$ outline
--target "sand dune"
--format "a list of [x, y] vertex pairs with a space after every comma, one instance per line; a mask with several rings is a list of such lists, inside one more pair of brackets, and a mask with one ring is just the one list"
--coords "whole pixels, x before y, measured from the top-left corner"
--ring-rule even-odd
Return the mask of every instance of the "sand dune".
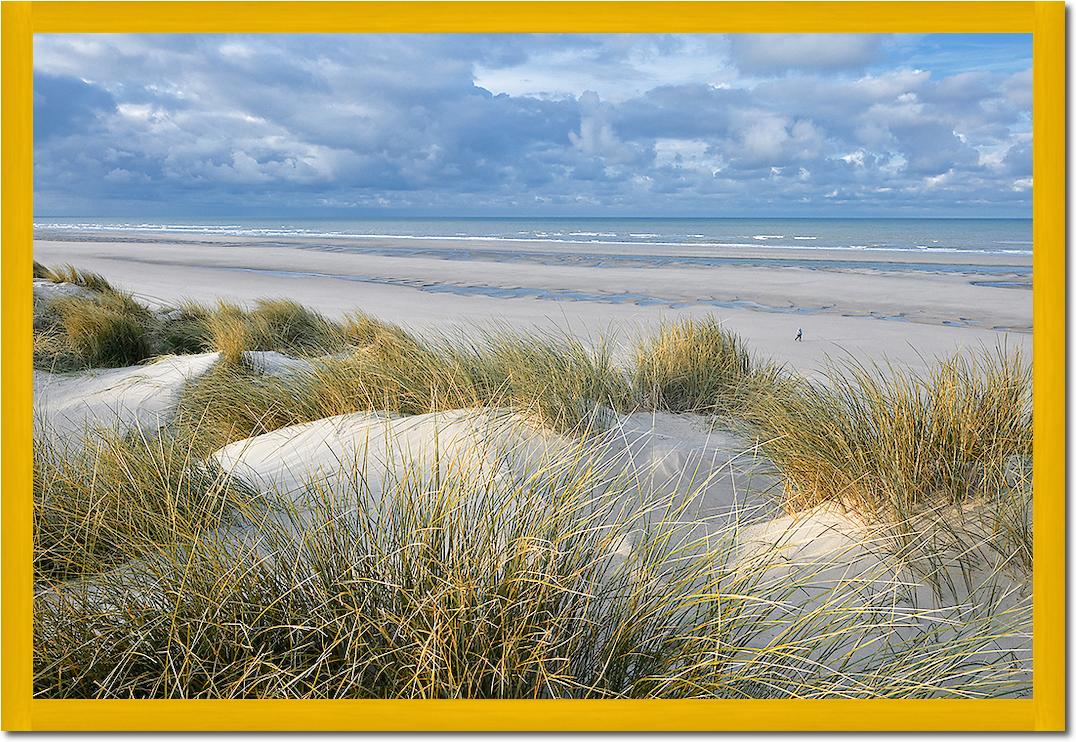
[[34, 392], [35, 424], [39, 431], [66, 446], [73, 445], [92, 428], [115, 428], [123, 432], [138, 428], [150, 433], [171, 420], [180, 390], [185, 382], [208, 371], [218, 361], [219, 353], [212, 353], [168, 357], [147, 365], [110, 369], [96, 369], [76, 374], [56, 374], [40, 370], [34, 371]]

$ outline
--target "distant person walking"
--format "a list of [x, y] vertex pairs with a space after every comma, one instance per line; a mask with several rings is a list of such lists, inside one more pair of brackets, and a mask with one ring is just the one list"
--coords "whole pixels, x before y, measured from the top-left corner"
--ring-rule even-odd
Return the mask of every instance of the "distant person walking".
[[800, 342], [804, 341], [803, 340], [803, 332], [802, 328], [800, 328], [795, 338], [795, 341]]

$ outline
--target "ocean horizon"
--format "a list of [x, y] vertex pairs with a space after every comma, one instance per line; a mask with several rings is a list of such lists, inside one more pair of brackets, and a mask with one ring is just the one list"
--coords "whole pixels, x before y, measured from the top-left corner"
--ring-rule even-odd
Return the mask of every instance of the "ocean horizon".
[[569, 217], [519, 218], [512, 217], [320, 218], [254, 218], [244, 217], [202, 218], [97, 218], [81, 217], [35, 217], [34, 228], [39, 233], [82, 232], [188, 234], [212, 236], [249, 237], [433, 240], [458, 239], [511, 243], [540, 241], [576, 244], [648, 245], [656, 248], [713, 247], [717, 255], [722, 248], [766, 247], [826, 250], [940, 252], [1028, 255], [1032, 248], [1032, 220], [1011, 218], [773, 218]]

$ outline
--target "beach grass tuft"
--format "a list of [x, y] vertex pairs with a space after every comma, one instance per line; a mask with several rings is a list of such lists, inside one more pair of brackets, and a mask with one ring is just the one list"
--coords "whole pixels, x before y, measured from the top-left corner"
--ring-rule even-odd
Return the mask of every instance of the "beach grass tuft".
[[758, 396], [771, 394], [786, 382], [774, 364], [754, 358], [741, 338], [713, 318], [686, 319], [659, 327], [653, 335], [644, 339], [636, 350], [633, 377], [634, 388], [649, 408], [680, 412], [689, 412], [725, 416], [743, 416], [749, 414]]
[[182, 541], [194, 532], [218, 526], [231, 508], [248, 499], [249, 493], [214, 466], [195, 456], [188, 444], [161, 431], [135, 430], [124, 434], [106, 428], [87, 434], [85, 446], [65, 448], [50, 437], [47, 426], [38, 427], [35, 437], [33, 466], [34, 486], [34, 579], [51, 582], [92, 574]]
[[1014, 473], [1030, 462], [1032, 438], [1030, 367], [1019, 354], [1002, 349], [957, 355], [937, 363], [927, 375], [914, 374], [900, 368], [851, 362], [831, 370], [823, 382], [800, 384], [794, 392], [762, 398], [754, 415], [765, 451], [780, 468], [786, 483], [789, 509], [797, 511], [829, 500], [894, 517], [942, 503], [956, 504], [1004, 495], [1013, 489]]
[[255, 340], [255, 350], [268, 350], [303, 355], [311, 354], [316, 355], [340, 349], [342, 345], [340, 328], [337, 324], [328, 320], [322, 315], [291, 300], [282, 299], [258, 300], [249, 317]]
[[393, 337], [398, 341], [405, 342], [410, 339], [410, 335], [401, 327], [384, 321], [369, 314], [361, 311], [355, 311], [347, 314], [339, 325], [338, 333], [341, 339], [348, 345], [357, 347], [370, 346], [381, 337]]
[[205, 306], [189, 301], [181, 302], [178, 306], [158, 315], [160, 324], [156, 333], [158, 346], [160, 353], [179, 354], [188, 354], [201, 353], [214, 350], [210, 321], [213, 312]]
[[242, 361], [242, 353], [255, 349], [255, 340], [248, 314], [237, 304], [221, 300], [208, 313], [205, 321], [212, 348], [221, 354], [222, 361], [231, 365], [239, 365]]
[[118, 292], [107, 292], [88, 297], [64, 296], [50, 299], [35, 318], [34, 359], [35, 366], [49, 370], [68, 371], [91, 367], [125, 366], [137, 364], [154, 353], [146, 327], [154, 320], [152, 314], [128, 296]]
[[121, 293], [103, 276], [97, 273], [77, 268], [69, 264], [65, 264], [51, 268], [46, 268], [35, 262], [34, 269], [35, 277], [47, 278], [58, 283], [71, 283], [102, 294]]
[[52, 271], [47, 267], [35, 260], [33, 262], [33, 279], [44, 279], [56, 282], [56, 278]]
[[286, 426], [333, 416], [363, 411], [380, 411], [406, 415], [479, 407], [510, 407], [554, 430], [573, 431], [601, 422], [601, 409], [630, 409], [633, 400], [625, 376], [615, 369], [607, 353], [591, 350], [575, 340], [491, 334], [467, 344], [443, 338], [423, 342], [398, 328], [387, 327], [364, 336], [369, 342], [344, 354], [313, 359], [309, 370], [296, 370], [283, 376], [260, 371], [239, 360], [221, 365], [185, 386], [178, 403], [176, 422], [206, 453], [234, 441]]

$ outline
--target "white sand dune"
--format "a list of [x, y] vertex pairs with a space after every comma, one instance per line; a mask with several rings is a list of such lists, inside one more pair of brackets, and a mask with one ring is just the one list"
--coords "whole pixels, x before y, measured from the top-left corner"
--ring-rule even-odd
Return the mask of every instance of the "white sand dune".
[[[34, 396], [35, 424], [39, 430], [65, 446], [71, 446], [95, 428], [110, 428], [125, 432], [136, 429], [151, 432], [171, 422], [180, 392], [185, 384], [209, 371], [219, 360], [218, 352], [190, 355], [168, 356], [143, 365], [59, 374], [40, 370], [34, 370]], [[244, 361], [254, 370], [267, 375], [280, 376], [311, 371], [314, 367], [310, 361], [291, 357], [274, 351], [248, 351], [243, 354]]]
[[459, 410], [404, 417], [372, 413], [354, 413], [289, 427], [224, 446], [213, 457], [228, 473], [257, 490], [285, 495], [292, 506], [304, 510], [304, 495], [313, 482], [318, 489], [346, 497], [361, 489], [367, 506], [380, 501], [385, 492], [416, 476], [425, 482], [450, 476], [463, 476], [504, 486], [531, 485], [538, 479], [552, 480], [570, 470], [593, 469], [595, 489], [617, 488], [621, 495], [635, 492], [638, 502], [621, 505], [643, 509], [659, 504], [675, 507], [670, 498], [690, 499], [689, 511], [682, 517], [698, 520], [727, 519], [760, 509], [770, 501], [763, 493], [776, 484], [771, 467], [742, 439], [728, 432], [709, 432], [703, 417], [665, 413], [628, 415], [617, 419], [606, 431], [584, 444], [546, 430], [507, 410]]
[[170, 356], [145, 365], [108, 369], [96, 369], [74, 374], [57, 374], [38, 370], [34, 371], [34, 390], [35, 428], [63, 446], [75, 444], [92, 428], [118, 428], [121, 432], [139, 428], [150, 432], [171, 421], [180, 388], [189, 380], [207, 372], [219, 359], [218, 352], [192, 355]]
[[771, 494], [779, 485], [774, 466], [760, 452], [755, 443], [733, 432], [713, 428], [705, 416], [664, 412], [643, 412], [619, 416], [603, 435], [600, 444], [604, 449], [606, 457], [628, 470], [638, 483], [637, 488], [654, 496], [689, 495], [697, 500], [687, 515], [700, 519], [721, 518], [748, 518], [748, 514], [773, 503]]
[[[848, 671], [874, 663], [879, 654], [896, 655], [910, 647], [925, 656], [932, 651], [942, 658], [959, 645], [969, 672], [976, 667], [984, 674], [1003, 666], [1030, 681], [1031, 664], [1030, 575], [1008, 563], [983, 540], [975, 537], [975, 521], [952, 517], [962, 538], [945, 544], [934, 541], [929, 548], [899, 548], [891, 537], [897, 529], [874, 523], [834, 505], [825, 505], [740, 529], [731, 580], [737, 591], [767, 595], [770, 601], [757, 610], [759, 628], [743, 643], [748, 650], [780, 645], [809, 672], [825, 657], [839, 657]], [[961, 646], [963, 632], [986, 623], [997, 628], [976, 646]], [[823, 631], [833, 632], [828, 642], [803, 642], [802, 638], [818, 636]], [[913, 686], [918, 679], [893, 677], [891, 683]], [[952, 688], [968, 682], [968, 675], [953, 675]], [[855, 690], [853, 677], [849, 673], [848, 690]]]

